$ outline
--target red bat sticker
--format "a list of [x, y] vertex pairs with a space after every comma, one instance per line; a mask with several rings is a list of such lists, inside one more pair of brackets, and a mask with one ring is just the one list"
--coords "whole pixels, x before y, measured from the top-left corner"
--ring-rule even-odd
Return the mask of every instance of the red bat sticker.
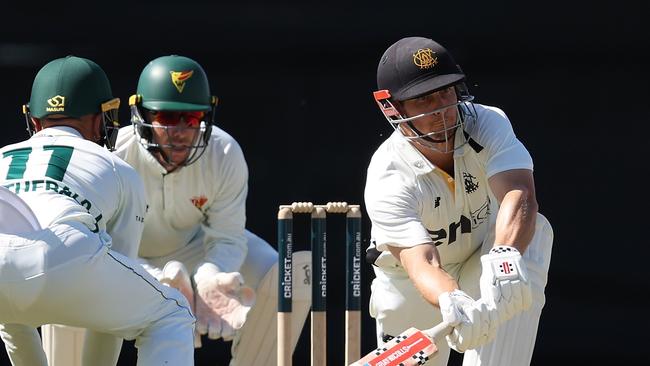
[[437, 337], [448, 333], [451, 328], [447, 323], [441, 323], [430, 329], [423, 331], [414, 328], [410, 328], [383, 345], [383, 346], [370, 353], [358, 361], [349, 366], [409, 366], [422, 365], [427, 362], [430, 356], [436, 353], [438, 349], [433, 340]]

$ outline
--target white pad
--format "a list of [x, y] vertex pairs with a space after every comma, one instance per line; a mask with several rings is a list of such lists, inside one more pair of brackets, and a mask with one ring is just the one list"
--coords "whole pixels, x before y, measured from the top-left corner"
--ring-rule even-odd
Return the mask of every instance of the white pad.
[[[275, 366], [277, 362], [277, 328], [278, 282], [278, 265], [276, 262], [267, 273], [260, 283], [257, 289], [257, 301], [250, 311], [245, 324], [238, 333], [233, 342], [230, 366]], [[299, 251], [293, 253], [293, 295], [291, 325], [291, 339], [292, 353], [295, 348], [300, 336], [311, 307], [311, 251]]]
[[504, 366], [513, 366], [530, 365], [537, 334], [538, 325], [545, 300], [544, 290], [547, 282], [547, 276], [550, 264], [553, 236], [553, 232], [549, 222], [543, 215], [538, 214], [535, 234], [529, 246], [523, 256], [527, 268], [529, 280], [532, 292], [532, 306], [527, 310], [504, 323], [498, 328], [496, 337], [493, 342], [474, 350], [466, 351], [463, 361], [463, 366], [495, 365]]
[[60, 325], [53, 325], [50, 324], [41, 326], [41, 331], [43, 343], [43, 348], [48, 359], [49, 366], [82, 366], [82, 351], [84, 342], [85, 330], [86, 329]]
[[[82, 350], [83, 352], [81, 365], [104, 366], [113, 366], [117, 365], [122, 346], [123, 339], [110, 334], [81, 329], [85, 335], [82, 346]], [[76, 330], [80, 328], [72, 328]]]

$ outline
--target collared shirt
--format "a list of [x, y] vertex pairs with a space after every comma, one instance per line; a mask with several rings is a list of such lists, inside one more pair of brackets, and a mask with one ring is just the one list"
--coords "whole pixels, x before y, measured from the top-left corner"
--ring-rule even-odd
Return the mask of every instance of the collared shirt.
[[0, 184], [20, 196], [32, 210], [43, 228], [59, 223], [71, 221], [81, 222], [94, 232], [109, 234], [112, 240], [111, 248], [125, 255], [132, 257], [136, 256], [145, 218], [146, 208], [143, 183], [134, 169], [109, 151], [93, 142], [84, 139], [79, 132], [70, 127], [58, 126], [44, 129], [33, 135], [30, 139], [3, 147], [0, 151]]
[[116, 147], [116, 153], [135, 168], [143, 179], [146, 189], [146, 199], [149, 205], [148, 217], [142, 238], [139, 256], [145, 259], [167, 256], [180, 250], [193, 240], [202, 239], [205, 252], [204, 263], [210, 263], [216, 266], [218, 270], [226, 272], [238, 271], [247, 254], [246, 238], [244, 234], [245, 222], [245, 208], [248, 186], [248, 169], [242, 150], [234, 138], [224, 131], [214, 126], [205, 152], [196, 162], [169, 173], [139, 141], [132, 125], [120, 129]]
[[[480, 246], [496, 217], [498, 206], [488, 184], [488, 178], [500, 172], [513, 169], [533, 169], [532, 158], [521, 142], [516, 138], [510, 122], [503, 111], [494, 107], [475, 104], [478, 118], [469, 142], [454, 151], [454, 172], [453, 177], [434, 165], [419, 152], [399, 131], [395, 131], [375, 152], [368, 167], [365, 191], [366, 209], [372, 224], [370, 249], [375, 248], [382, 252], [375, 262], [378, 267], [391, 271], [404, 271], [401, 266], [388, 250], [387, 246], [410, 247], [425, 243], [432, 242], [437, 246], [442, 264], [462, 263]], [[462, 130], [458, 129], [455, 139], [457, 146], [464, 141]]]

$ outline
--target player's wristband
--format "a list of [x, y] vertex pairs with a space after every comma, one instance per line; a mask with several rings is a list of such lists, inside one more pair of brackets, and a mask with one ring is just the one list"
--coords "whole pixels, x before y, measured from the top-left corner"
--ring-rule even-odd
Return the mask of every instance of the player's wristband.
[[516, 248], [512, 246], [500, 245], [495, 245], [494, 247], [490, 249], [489, 254], [495, 254], [511, 252], [515, 253], [519, 253], [519, 252]]

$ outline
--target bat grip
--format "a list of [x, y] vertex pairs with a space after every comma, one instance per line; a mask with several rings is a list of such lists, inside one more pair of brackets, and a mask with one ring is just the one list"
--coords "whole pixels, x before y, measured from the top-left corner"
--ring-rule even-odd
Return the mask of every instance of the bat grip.
[[453, 326], [446, 322], [442, 322], [429, 329], [423, 331], [423, 333], [427, 335], [429, 337], [434, 340], [437, 340], [447, 335], [452, 331], [453, 327]]

